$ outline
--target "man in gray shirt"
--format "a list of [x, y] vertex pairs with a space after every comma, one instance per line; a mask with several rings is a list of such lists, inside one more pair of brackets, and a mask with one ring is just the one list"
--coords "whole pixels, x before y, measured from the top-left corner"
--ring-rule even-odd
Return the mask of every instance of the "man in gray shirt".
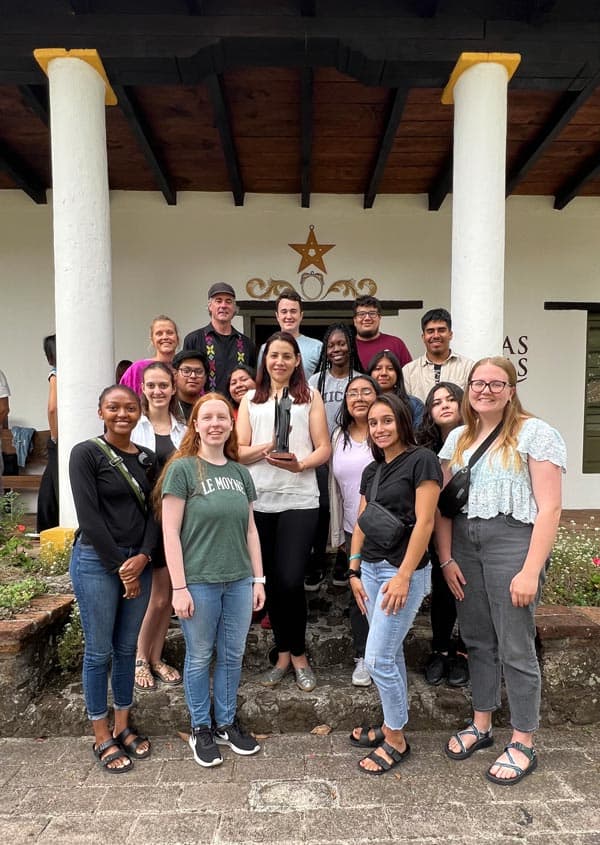
[[[281, 331], [287, 332], [294, 337], [299, 347], [305, 374], [307, 381], [316, 370], [319, 363], [323, 343], [317, 339], [301, 334], [300, 327], [303, 317], [302, 302], [301, 297], [294, 290], [284, 290], [275, 301], [275, 315]], [[259, 365], [262, 358], [264, 347], [263, 343], [259, 353]]]
[[435, 308], [426, 312], [421, 320], [422, 338], [426, 351], [424, 355], [406, 364], [402, 370], [405, 388], [407, 393], [415, 396], [424, 402], [431, 388], [441, 381], [451, 382], [465, 389], [473, 361], [452, 351], [449, 346], [453, 336], [451, 314], [443, 308]]

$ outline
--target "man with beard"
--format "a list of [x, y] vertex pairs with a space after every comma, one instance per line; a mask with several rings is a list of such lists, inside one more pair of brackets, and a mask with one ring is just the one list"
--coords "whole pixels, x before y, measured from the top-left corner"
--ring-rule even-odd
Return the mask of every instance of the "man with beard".
[[412, 360], [411, 354], [402, 340], [398, 337], [379, 332], [381, 317], [381, 304], [376, 297], [365, 295], [359, 297], [355, 300], [353, 309], [354, 319], [354, 326], [356, 330], [356, 346], [363, 369], [367, 372], [370, 361], [376, 353], [386, 350], [393, 352], [403, 366]]

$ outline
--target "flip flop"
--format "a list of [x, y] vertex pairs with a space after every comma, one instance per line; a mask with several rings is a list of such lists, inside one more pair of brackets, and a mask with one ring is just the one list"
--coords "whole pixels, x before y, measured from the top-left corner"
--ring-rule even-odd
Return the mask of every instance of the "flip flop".
[[[360, 735], [358, 739], [351, 733], [349, 737], [350, 744], [356, 747], [378, 748], [385, 740], [385, 735], [380, 727], [368, 727], [362, 726]], [[369, 734], [372, 730], [374, 733], [374, 739], [369, 739]]]
[[410, 754], [410, 746], [407, 741], [405, 750], [401, 752], [396, 749], [387, 742], [383, 742], [379, 747], [388, 754], [392, 761], [391, 763], [376, 753], [377, 748], [363, 759], [375, 762], [380, 768], [377, 770], [372, 770], [366, 769], [358, 763], [359, 769], [364, 773], [370, 775], [381, 775], [386, 773], [394, 768], [406, 760]]
[[[486, 772], [487, 779], [493, 783], [503, 786], [509, 786], [517, 783], [536, 769], [538, 764], [538, 759], [534, 748], [529, 747], [517, 741], [505, 745], [504, 752], [508, 758], [509, 762], [499, 762], [497, 759]], [[495, 766], [500, 766], [506, 768], [510, 768], [517, 772], [516, 776], [512, 778], [500, 778], [495, 775], [491, 774], [491, 769]], [[516, 763], [509, 750], [514, 749], [521, 751], [529, 760], [529, 765], [524, 769]]]

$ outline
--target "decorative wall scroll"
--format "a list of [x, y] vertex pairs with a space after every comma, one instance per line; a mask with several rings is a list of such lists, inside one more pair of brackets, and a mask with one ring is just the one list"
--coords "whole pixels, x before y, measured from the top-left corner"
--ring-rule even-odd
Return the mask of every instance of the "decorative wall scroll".
[[[275, 299], [285, 290], [291, 290], [297, 293], [306, 301], [320, 301], [326, 299], [331, 293], [337, 293], [346, 298], [355, 298], [360, 295], [375, 295], [377, 291], [377, 283], [372, 278], [362, 278], [357, 282], [353, 279], [341, 279], [331, 283], [325, 288], [324, 274], [326, 270], [323, 258], [324, 254], [334, 248], [335, 244], [320, 245], [317, 240], [313, 225], [310, 225], [307, 239], [304, 244], [287, 244], [302, 257], [297, 272], [302, 274], [299, 281], [299, 290], [293, 283], [286, 280], [274, 279], [251, 278], [246, 284], [246, 290], [250, 298], [264, 300]], [[318, 269], [303, 272], [309, 265]]]

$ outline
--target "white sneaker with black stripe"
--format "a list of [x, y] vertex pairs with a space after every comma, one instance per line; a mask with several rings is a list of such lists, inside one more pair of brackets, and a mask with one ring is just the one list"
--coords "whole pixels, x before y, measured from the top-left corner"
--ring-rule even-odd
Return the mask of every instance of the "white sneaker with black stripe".
[[254, 754], [260, 750], [260, 746], [253, 736], [243, 731], [235, 718], [232, 724], [215, 728], [215, 740], [218, 745], [227, 745], [237, 754], [246, 756]]

